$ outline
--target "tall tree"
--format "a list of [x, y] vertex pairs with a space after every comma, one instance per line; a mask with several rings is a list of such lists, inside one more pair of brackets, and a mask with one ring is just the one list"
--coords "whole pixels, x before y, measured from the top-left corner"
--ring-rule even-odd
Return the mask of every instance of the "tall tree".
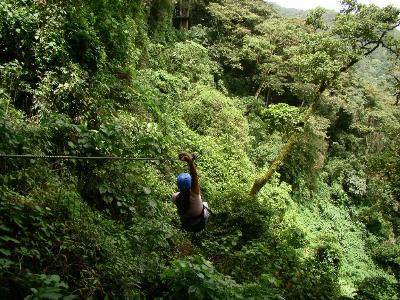
[[[300, 77], [315, 85], [317, 88], [312, 95], [310, 104], [303, 118], [302, 127], [306, 123], [314, 111], [317, 103], [326, 89], [344, 72], [349, 69], [364, 57], [369, 55], [381, 46], [386, 48], [396, 55], [400, 54], [399, 42], [388, 33], [400, 25], [400, 10], [392, 6], [380, 8], [374, 5], [364, 5], [352, 0], [344, 0], [342, 6], [341, 13], [336, 17], [335, 24], [330, 28], [321, 32], [316, 31], [306, 43], [298, 45], [296, 51], [299, 56], [294, 53], [294, 58], [288, 61], [304, 71]], [[265, 174], [256, 179], [250, 193], [255, 196], [274, 174], [295, 144], [299, 136], [299, 130], [295, 130], [292, 134]], [[304, 55], [303, 51], [307, 51], [309, 55]]]

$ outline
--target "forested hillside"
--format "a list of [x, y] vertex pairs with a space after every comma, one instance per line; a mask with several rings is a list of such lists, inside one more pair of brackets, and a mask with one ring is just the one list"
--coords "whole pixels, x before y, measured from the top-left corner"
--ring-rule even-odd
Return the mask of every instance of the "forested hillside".
[[[284, 16], [272, 5], [260, 0], [145, 0], [0, 0], [0, 299], [388, 299], [400, 299], [400, 39], [396, 27], [400, 25], [400, 10], [391, 6], [383, 8], [363, 5], [353, 0], [345, 0], [340, 14], [326, 17], [324, 9], [316, 9], [296, 18]], [[195, 236], [182, 230], [171, 194], [177, 190], [175, 176], [187, 170], [186, 164], [176, 159], [180, 150], [196, 154], [202, 196], [212, 210], [206, 229]], [[50, 158], [11, 158], [6, 155], [26, 155], [154, 158], [159, 160], [94, 160]]]

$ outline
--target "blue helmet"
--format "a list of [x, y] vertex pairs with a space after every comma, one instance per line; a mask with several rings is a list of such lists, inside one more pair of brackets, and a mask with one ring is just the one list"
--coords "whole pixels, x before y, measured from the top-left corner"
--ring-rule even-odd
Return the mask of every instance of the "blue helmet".
[[190, 174], [186, 173], [182, 173], [177, 176], [177, 183], [179, 190], [189, 190], [191, 187], [192, 182], [192, 178]]

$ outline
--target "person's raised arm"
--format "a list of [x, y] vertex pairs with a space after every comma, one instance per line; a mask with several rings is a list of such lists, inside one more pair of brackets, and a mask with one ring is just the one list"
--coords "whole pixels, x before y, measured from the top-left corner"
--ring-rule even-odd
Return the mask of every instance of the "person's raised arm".
[[192, 178], [192, 180], [191, 191], [195, 194], [199, 195], [200, 194], [200, 190], [197, 172], [196, 169], [194, 162], [191, 156], [188, 154], [184, 152], [183, 152], [179, 154], [179, 159], [183, 161], [186, 161], [188, 165], [190, 174]]

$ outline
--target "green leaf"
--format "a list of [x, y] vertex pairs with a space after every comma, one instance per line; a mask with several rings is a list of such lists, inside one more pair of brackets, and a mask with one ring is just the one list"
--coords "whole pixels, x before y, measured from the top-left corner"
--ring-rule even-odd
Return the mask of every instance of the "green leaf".
[[107, 192], [107, 188], [103, 186], [100, 186], [99, 189], [100, 194], [105, 194]]
[[187, 265], [186, 264], [184, 261], [178, 261], [178, 265], [182, 268], [186, 268]]
[[10, 256], [11, 255], [11, 251], [10, 251], [6, 249], [0, 248], [0, 253], [4, 254], [6, 256]]
[[61, 278], [60, 277], [59, 275], [55, 274], [54, 275], [50, 275], [49, 278], [50, 280], [55, 282], [59, 282]]
[[155, 208], [157, 207], [157, 202], [153, 200], [149, 200], [148, 204], [149, 204], [150, 207]]
[[19, 241], [11, 237], [7, 236], [0, 236], [0, 240], [1, 238], [2, 240], [7, 242], [10, 241], [16, 243], [20, 243]]
[[12, 230], [4, 225], [0, 225], [0, 229], [4, 231], [9, 232]]
[[42, 299], [57, 300], [63, 298], [63, 295], [59, 293], [53, 292], [46, 292], [48, 293], [44, 293], [40, 295]]
[[105, 195], [103, 198], [104, 201], [109, 204], [113, 201], [113, 197], [109, 195]]
[[151, 189], [148, 187], [143, 187], [143, 190], [146, 195], [149, 195], [151, 193]]
[[10, 260], [6, 259], [0, 259], [0, 269], [5, 269], [9, 267], [14, 264], [14, 262]]

